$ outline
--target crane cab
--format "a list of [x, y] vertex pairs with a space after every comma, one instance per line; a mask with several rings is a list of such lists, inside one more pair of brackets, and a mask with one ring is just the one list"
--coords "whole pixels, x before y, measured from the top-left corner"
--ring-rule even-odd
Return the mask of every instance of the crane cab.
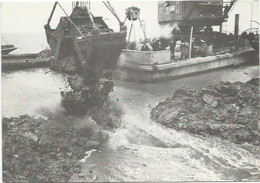
[[225, 16], [223, 13], [223, 0], [213, 0], [209, 1], [207, 0], [203, 0], [201, 1], [159, 1], [158, 4], [158, 20], [159, 24], [172, 24], [177, 23], [180, 27], [197, 25], [195, 26], [210, 26], [219, 25], [225, 20]]

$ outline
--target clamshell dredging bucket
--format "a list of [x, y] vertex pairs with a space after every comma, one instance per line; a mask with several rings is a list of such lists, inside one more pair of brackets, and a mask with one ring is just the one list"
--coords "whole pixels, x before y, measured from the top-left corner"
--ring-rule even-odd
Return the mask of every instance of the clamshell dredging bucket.
[[109, 70], [113, 69], [116, 65], [117, 60], [122, 50], [125, 46], [126, 42], [126, 29], [120, 29], [120, 32], [115, 32], [107, 26], [101, 17], [95, 17], [88, 11], [87, 7], [83, 7], [75, 6], [72, 13], [69, 17], [62, 17], [56, 29], [51, 29], [49, 24], [45, 25], [47, 40], [51, 48], [52, 54], [54, 57], [51, 62], [52, 68], [56, 70], [66, 71], [71, 72], [76, 68], [78, 69], [84, 67], [95, 72], [99, 73], [105, 70]]

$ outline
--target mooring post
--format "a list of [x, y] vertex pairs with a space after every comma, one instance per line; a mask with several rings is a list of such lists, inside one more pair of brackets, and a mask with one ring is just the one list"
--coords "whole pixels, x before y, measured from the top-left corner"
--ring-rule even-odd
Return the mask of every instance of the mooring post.
[[234, 35], [237, 36], [238, 36], [239, 30], [239, 14], [236, 14], [235, 17], [235, 22]]

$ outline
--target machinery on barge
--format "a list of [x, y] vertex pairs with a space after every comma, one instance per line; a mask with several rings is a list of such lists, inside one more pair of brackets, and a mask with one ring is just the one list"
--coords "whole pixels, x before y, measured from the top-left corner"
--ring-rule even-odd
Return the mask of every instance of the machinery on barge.
[[204, 0], [200, 1], [159, 1], [158, 6], [158, 21], [160, 25], [167, 24], [177, 24], [181, 31], [185, 33], [190, 31], [190, 27], [193, 26], [194, 28], [194, 32], [203, 29], [207, 26], [207, 30], [210, 30], [211, 26], [219, 26], [221, 27], [223, 22], [227, 21], [229, 12], [231, 11], [237, 0], [233, 0], [226, 2], [222, 0], [210, 0], [212, 1]]
[[[191, 44], [196, 44], [198, 45], [203, 44], [199, 40], [203, 40], [209, 45], [214, 45], [215, 49], [219, 47], [220, 48], [224, 46], [232, 46], [228, 42], [232, 41], [235, 45], [235, 41], [238, 37], [238, 26], [235, 32], [231, 40], [227, 40], [226, 34], [222, 33], [222, 24], [228, 20], [229, 14], [234, 6], [238, 0], [231, 0], [227, 1], [221, 0], [202, 0], [200, 1], [162, 1], [158, 2], [158, 23], [161, 25], [167, 25], [172, 26], [172, 37], [175, 42], [182, 38], [186, 39], [187, 42], [191, 41], [190, 36], [196, 40]], [[219, 26], [219, 31], [213, 31], [213, 27]]]

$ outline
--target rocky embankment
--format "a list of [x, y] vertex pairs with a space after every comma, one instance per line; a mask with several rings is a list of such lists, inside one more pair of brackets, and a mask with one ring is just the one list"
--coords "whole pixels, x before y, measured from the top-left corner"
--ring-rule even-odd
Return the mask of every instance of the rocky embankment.
[[182, 130], [193, 134], [197, 134], [205, 136], [215, 136], [236, 143], [249, 143], [260, 147], [260, 118], [259, 111], [260, 107], [259, 102], [259, 78], [250, 80], [246, 83], [236, 82], [237, 83], [221, 82], [220, 84], [208, 86], [200, 90], [194, 90], [183, 88], [176, 90], [173, 96], [158, 104], [151, 112], [151, 117], [155, 122], [160, 123], [170, 128], [174, 128], [176, 130]]
[[19, 117], [3, 118], [2, 122], [3, 130], [3, 178], [4, 182], [65, 182], [74, 174], [79, 174], [81, 171], [81, 165], [79, 164], [79, 160], [83, 159], [86, 151], [99, 148], [106, 140], [107, 135], [104, 131], [113, 129], [120, 124], [120, 111], [113, 102], [105, 102], [105, 104], [97, 110], [92, 112], [91, 116], [88, 115], [82, 118], [70, 116], [65, 114], [61, 114], [45, 119], [32, 117], [28, 115], [24, 115]]

